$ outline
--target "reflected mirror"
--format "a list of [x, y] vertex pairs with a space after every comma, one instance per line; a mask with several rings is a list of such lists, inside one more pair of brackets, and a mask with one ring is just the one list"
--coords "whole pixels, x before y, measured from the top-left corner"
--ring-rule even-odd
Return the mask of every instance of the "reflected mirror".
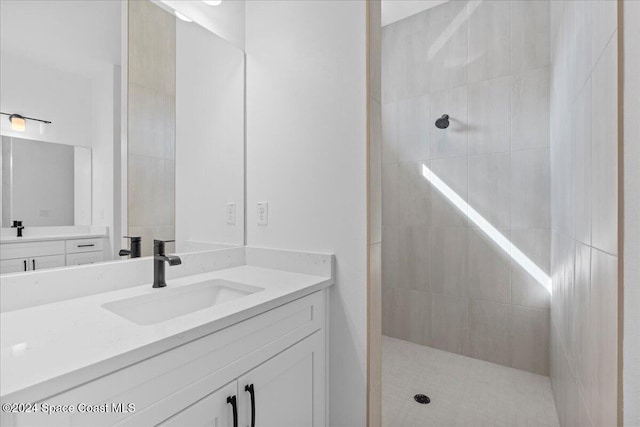
[[[0, 1], [0, 133], [2, 137], [2, 210], [0, 234], [0, 275], [32, 270], [31, 265], [52, 268], [98, 262], [128, 259], [129, 241], [122, 236], [141, 236], [141, 256], [152, 255], [153, 239], [176, 240], [167, 251], [186, 252], [244, 245], [244, 160], [244, 52], [212, 32], [210, 22], [215, 22], [217, 10], [201, 2], [125, 1], [97, 0], [85, 1], [43, 0]], [[17, 242], [48, 258], [49, 262], [31, 263], [32, 255], [14, 249]], [[42, 252], [42, 241], [60, 240], [54, 253]], [[174, 7], [193, 17], [193, 22], [183, 22], [176, 17]], [[80, 246], [75, 253], [65, 253], [71, 242]], [[12, 227], [14, 221], [22, 221], [22, 227]]]
[[84, 147], [51, 143], [3, 136], [0, 172], [2, 199], [2, 227], [9, 227], [14, 219], [36, 227], [91, 225], [91, 149]]

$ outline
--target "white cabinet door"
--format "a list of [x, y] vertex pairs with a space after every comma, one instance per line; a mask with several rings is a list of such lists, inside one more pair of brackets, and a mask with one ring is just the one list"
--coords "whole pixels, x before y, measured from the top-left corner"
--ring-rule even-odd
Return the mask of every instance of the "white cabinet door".
[[104, 261], [103, 252], [84, 252], [82, 253], [75, 253], [67, 254], [66, 259], [66, 265], [70, 266], [77, 265], [82, 265], [96, 263]]
[[[325, 379], [323, 342], [325, 336], [318, 332], [305, 339], [269, 360], [238, 379], [240, 419], [239, 427], [324, 427], [325, 412], [324, 401], [324, 387]], [[251, 393], [246, 388], [253, 385], [255, 409], [255, 419], [252, 424], [252, 404]]]
[[0, 274], [4, 274], [20, 272], [29, 271], [30, 267], [26, 258], [22, 259], [16, 259], [4, 260], [0, 261]]
[[65, 255], [53, 255], [52, 256], [48, 256], [34, 257], [29, 259], [29, 270], [40, 270], [65, 266]]
[[228, 402], [228, 398], [237, 398], [237, 381], [233, 382], [212, 393], [168, 419], [161, 423], [160, 426], [165, 427], [209, 427], [213, 426], [218, 427], [234, 427], [234, 420], [233, 405]]

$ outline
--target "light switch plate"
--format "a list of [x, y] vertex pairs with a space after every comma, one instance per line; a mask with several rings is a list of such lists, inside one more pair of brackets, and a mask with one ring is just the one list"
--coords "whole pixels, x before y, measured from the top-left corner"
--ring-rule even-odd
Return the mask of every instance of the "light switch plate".
[[236, 214], [235, 203], [227, 203], [226, 208], [226, 221], [228, 225], [235, 225], [235, 220]]
[[259, 202], [257, 205], [257, 224], [260, 225], [267, 225], [268, 223], [268, 202]]

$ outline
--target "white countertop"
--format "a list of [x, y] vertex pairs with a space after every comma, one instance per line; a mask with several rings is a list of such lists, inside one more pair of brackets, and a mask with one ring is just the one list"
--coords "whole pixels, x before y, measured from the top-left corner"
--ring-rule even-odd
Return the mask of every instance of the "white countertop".
[[216, 331], [331, 285], [332, 278], [245, 265], [167, 281], [169, 289], [211, 279], [221, 279], [264, 288], [264, 290], [215, 306], [151, 325], [142, 326], [125, 319], [101, 307], [104, 303], [165, 290], [152, 288], [150, 284], [7, 312], [0, 315], [1, 357], [0, 395], [4, 401], [34, 402], [167, 350]]
[[27, 242], [47, 241], [56, 240], [81, 239], [88, 238], [106, 238], [108, 234], [104, 233], [94, 234], [91, 233], [87, 234], [70, 233], [68, 234], [44, 235], [25, 236], [21, 237], [11, 236], [4, 236], [0, 238], [0, 244], [5, 244]]

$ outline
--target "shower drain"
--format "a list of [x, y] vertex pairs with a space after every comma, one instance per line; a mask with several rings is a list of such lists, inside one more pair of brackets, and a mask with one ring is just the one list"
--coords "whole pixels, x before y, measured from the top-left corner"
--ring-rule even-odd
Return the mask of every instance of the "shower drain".
[[427, 404], [431, 402], [431, 399], [427, 396], [423, 394], [417, 394], [414, 396], [414, 400], [419, 403], [422, 404]]

